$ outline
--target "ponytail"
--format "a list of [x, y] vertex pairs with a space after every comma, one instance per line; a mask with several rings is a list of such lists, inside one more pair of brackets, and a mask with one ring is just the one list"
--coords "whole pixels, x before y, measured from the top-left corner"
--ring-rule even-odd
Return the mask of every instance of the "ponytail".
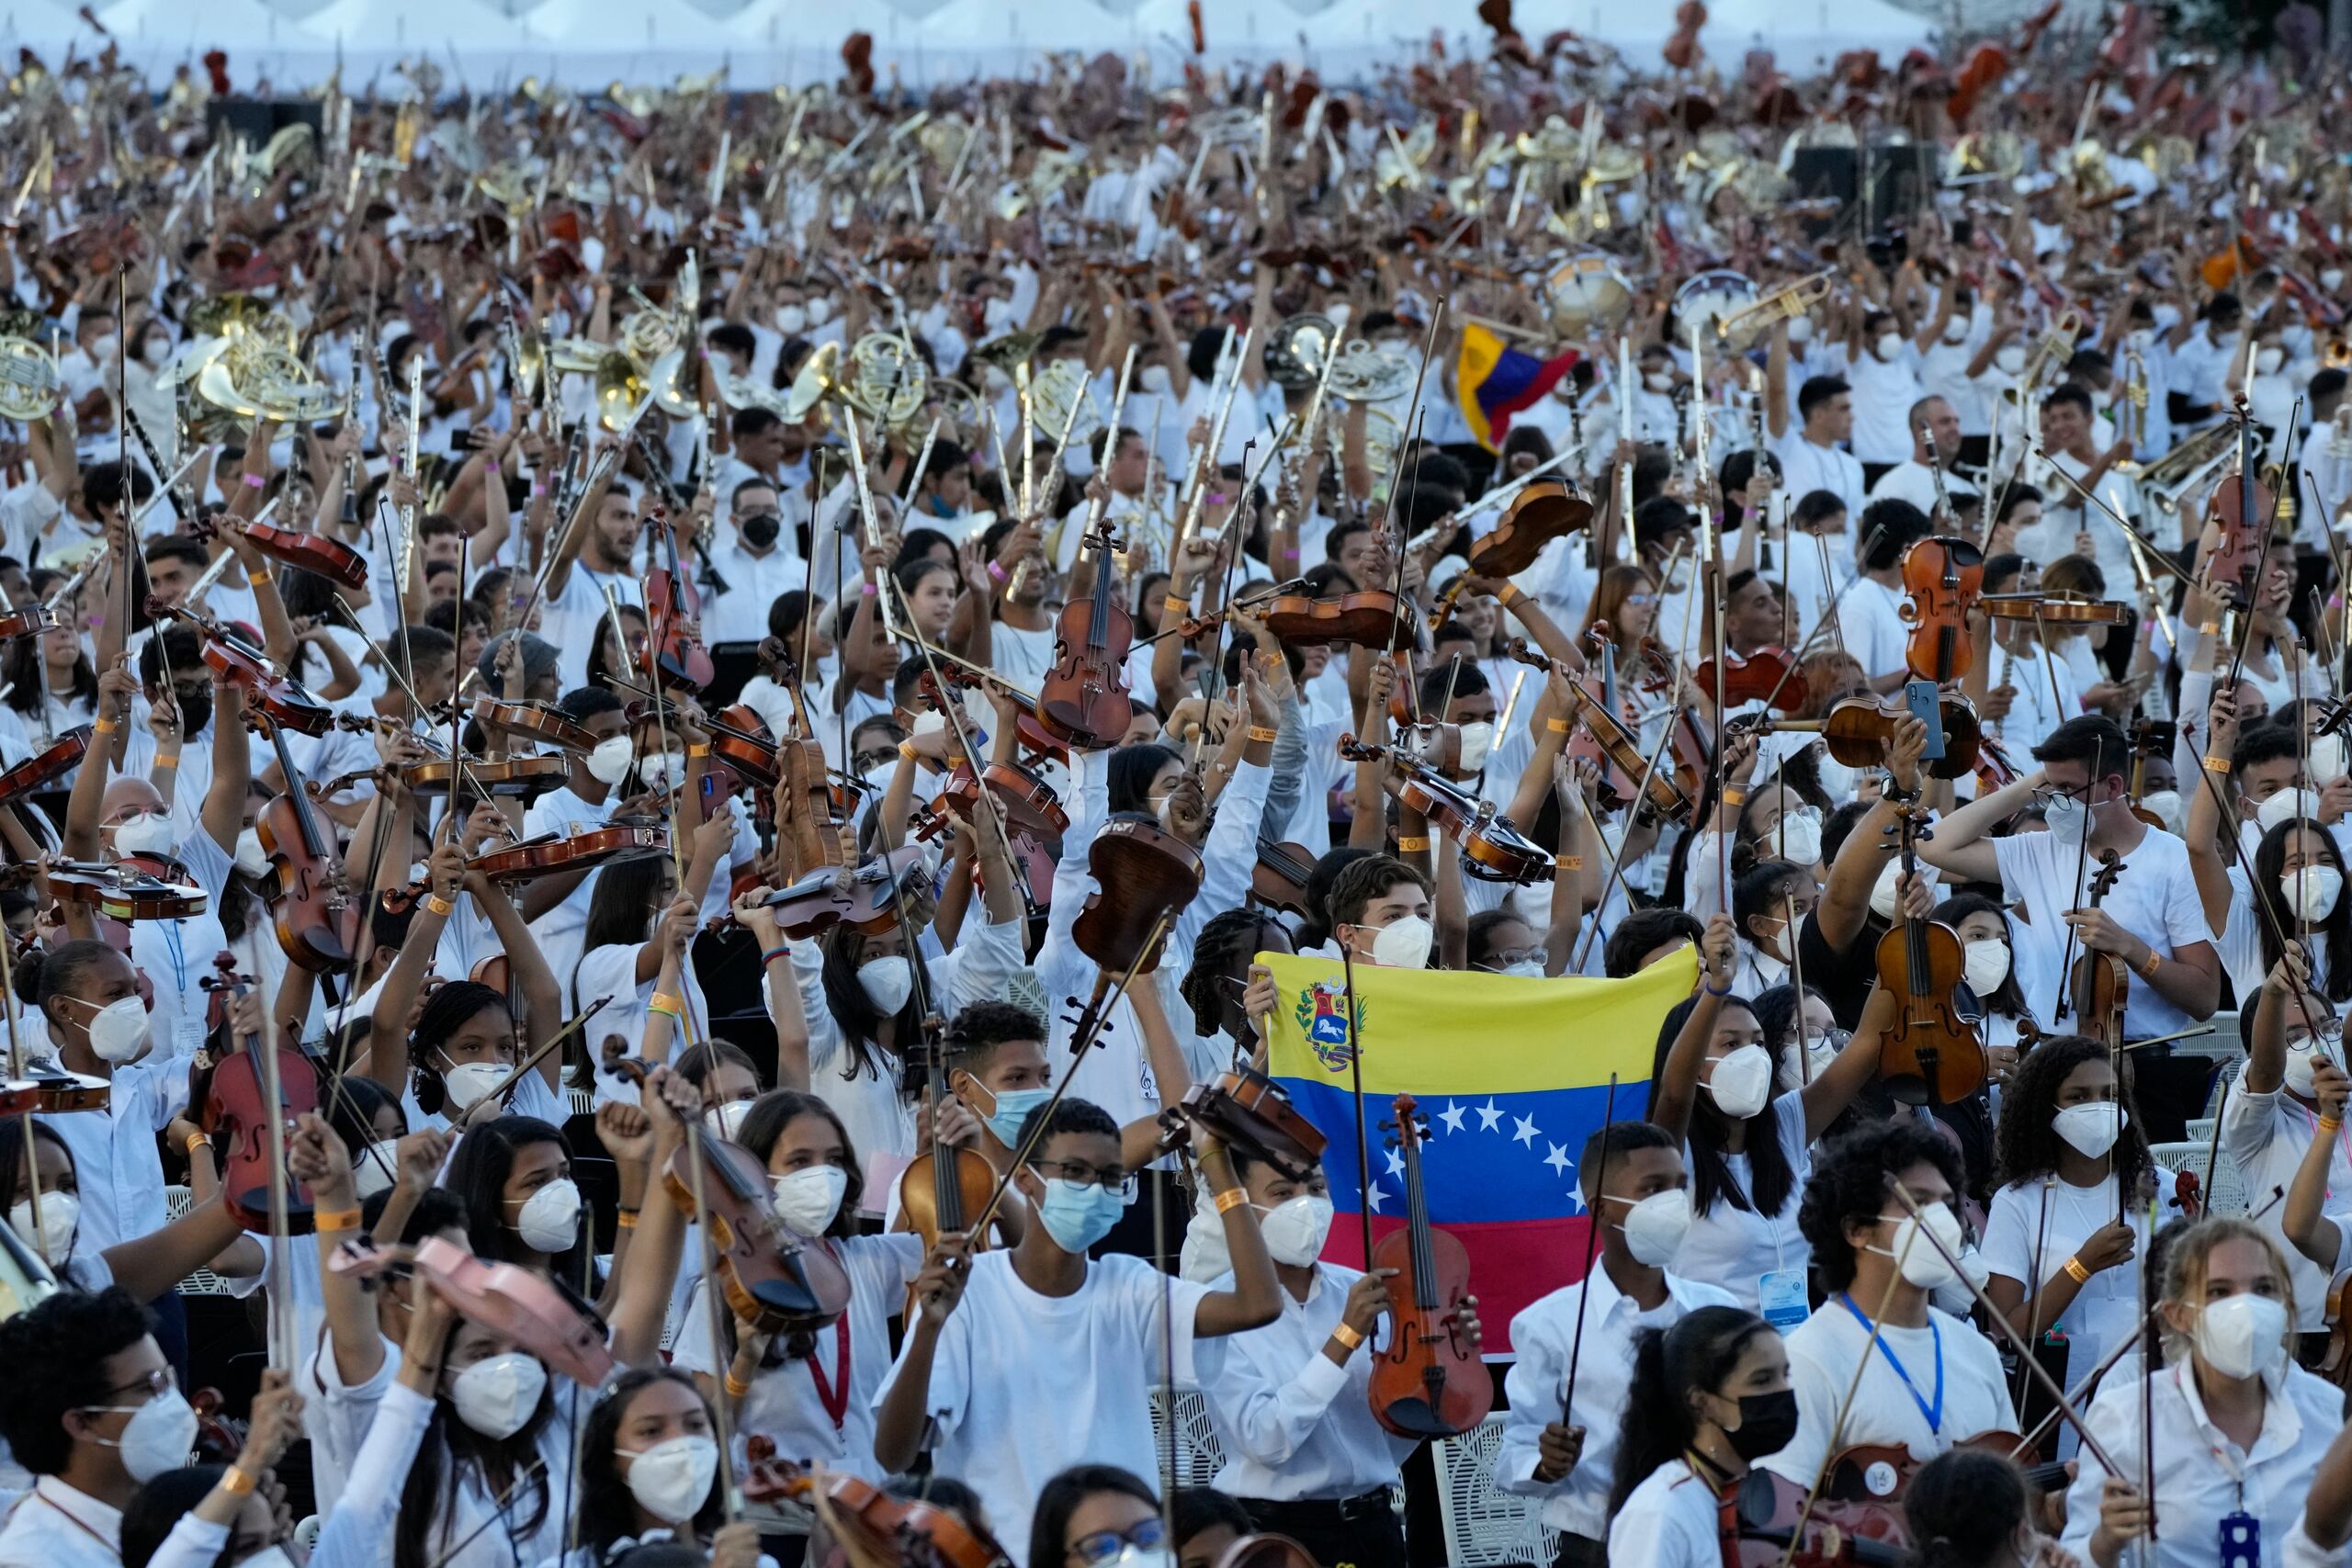
[[1719, 1391], [1752, 1339], [1774, 1331], [1757, 1314], [1732, 1306], [1703, 1306], [1691, 1311], [1668, 1327], [1645, 1329], [1637, 1336], [1608, 1511], [1613, 1517], [1642, 1481], [1690, 1446], [1698, 1430], [1690, 1395]]

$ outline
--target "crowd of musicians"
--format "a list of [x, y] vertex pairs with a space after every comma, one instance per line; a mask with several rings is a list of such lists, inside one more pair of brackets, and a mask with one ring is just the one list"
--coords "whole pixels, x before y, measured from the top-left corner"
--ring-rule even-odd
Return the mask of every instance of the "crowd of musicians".
[[[0, 1568], [760, 1568], [1433, 1563], [1486, 1514], [1426, 1507], [1437, 1447], [1454, 1491], [1519, 1499], [1526, 1560], [1627, 1567], [1914, 1561], [1938, 1568], [2340, 1564], [2352, 1536], [2352, 1193], [2348, 705], [2352, 179], [2320, 149], [2342, 85], [2177, 50], [2133, 13], [2109, 39], [2013, 34], [1951, 60], [1694, 76], [1691, 22], [1662, 67], [1508, 30], [1488, 60], [1426, 62], [1368, 94], [1293, 80], [1134, 81], [1114, 58], [913, 100], [862, 69], [828, 92], [442, 97], [421, 64], [396, 100], [324, 93], [313, 131], [239, 140], [185, 73], [158, 96], [105, 56], [13, 78], [0, 328]], [[1558, 994], [1557, 1052], [1595, 1049], [1575, 1001], [1610, 981], [1670, 980], [1648, 1074], [1562, 1163], [1584, 1246], [1522, 1261], [1538, 1296], [1498, 1323], [1420, 1199], [1358, 1270], [1325, 1258], [1362, 1185], [1268, 1077], [1282, 954], [1320, 956], [1343, 991], [1394, 970]], [[1930, 179], [1823, 201], [1791, 187], [1776, 151], [1853, 151], [1853, 121], [1909, 128]], [[1403, 1154], [1442, 1163], [1450, 1128], [1407, 1116]]]

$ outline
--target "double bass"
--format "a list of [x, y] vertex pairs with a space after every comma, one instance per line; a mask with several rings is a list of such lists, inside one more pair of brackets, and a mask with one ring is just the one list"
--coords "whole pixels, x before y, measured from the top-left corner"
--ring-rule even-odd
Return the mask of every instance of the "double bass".
[[1430, 1222], [1421, 1163], [1422, 1130], [1414, 1096], [1396, 1096], [1395, 1145], [1402, 1156], [1407, 1202], [1407, 1224], [1381, 1238], [1373, 1248], [1369, 1269], [1398, 1270], [1390, 1285], [1391, 1322], [1387, 1345], [1374, 1359], [1368, 1394], [1374, 1417], [1387, 1431], [1410, 1439], [1455, 1436], [1480, 1425], [1493, 1406], [1493, 1383], [1475, 1339], [1463, 1329], [1470, 1292], [1468, 1256], [1460, 1240]]

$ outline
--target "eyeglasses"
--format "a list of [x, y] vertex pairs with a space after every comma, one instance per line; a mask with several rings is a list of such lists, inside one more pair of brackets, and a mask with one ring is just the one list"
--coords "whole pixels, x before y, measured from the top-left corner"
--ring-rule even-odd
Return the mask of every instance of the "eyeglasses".
[[[144, 1393], [148, 1399], [160, 1397], [176, 1388], [176, 1374], [170, 1366], [157, 1368], [131, 1382], [106, 1389], [105, 1393], [108, 1397]], [[93, 1406], [94, 1409], [121, 1409], [121, 1406]]]
[[2080, 786], [2067, 787], [2046, 785], [2036, 788], [2032, 793], [2032, 801], [2035, 806], [2045, 810], [2061, 798], [2086, 802], [2093, 785], [2089, 783]]
[[1657, 603], [1657, 595], [1643, 593], [1633, 593], [1626, 596], [1624, 603], [1631, 605], [1651, 606]]
[[1161, 1520], [1155, 1517], [1139, 1521], [1124, 1531], [1105, 1530], [1091, 1533], [1071, 1544], [1065, 1554], [1067, 1560], [1084, 1565], [1106, 1563], [1117, 1557], [1125, 1547], [1156, 1548], [1165, 1545], [1165, 1536]]
[[1056, 1178], [1078, 1186], [1099, 1185], [1107, 1190], [1122, 1190], [1127, 1178], [1124, 1168], [1114, 1165], [1097, 1168], [1081, 1161], [1044, 1162], [1032, 1160], [1032, 1167], [1049, 1178]]
[[1504, 969], [1515, 964], [1529, 962], [1544, 965], [1548, 960], [1548, 952], [1543, 946], [1532, 948], [1498, 951], [1489, 955], [1489, 962], [1496, 970]]

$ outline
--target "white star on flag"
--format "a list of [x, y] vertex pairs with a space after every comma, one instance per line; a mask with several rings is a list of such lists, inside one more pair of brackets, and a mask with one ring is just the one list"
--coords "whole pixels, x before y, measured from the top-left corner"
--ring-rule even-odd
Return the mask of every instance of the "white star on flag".
[[1504, 1113], [1491, 1096], [1486, 1106], [1474, 1109], [1481, 1121], [1480, 1132], [1498, 1130], [1498, 1124]]
[[1395, 1149], [1390, 1149], [1386, 1155], [1386, 1176], [1402, 1179], [1404, 1173], [1404, 1160], [1401, 1153]]
[[1532, 1147], [1532, 1142], [1539, 1134], [1539, 1131], [1531, 1118], [1513, 1116], [1515, 1129], [1512, 1141]]
[[1562, 1145], [1548, 1143], [1549, 1153], [1543, 1163], [1551, 1168], [1558, 1174], [1564, 1174], [1574, 1167], [1574, 1162], [1568, 1159]]
[[1371, 1212], [1375, 1214], [1380, 1213], [1383, 1199], [1385, 1195], [1376, 1183], [1367, 1192], [1367, 1201]]
[[1466, 1111], [1456, 1102], [1449, 1100], [1447, 1109], [1437, 1118], [1450, 1134], [1463, 1132]]

